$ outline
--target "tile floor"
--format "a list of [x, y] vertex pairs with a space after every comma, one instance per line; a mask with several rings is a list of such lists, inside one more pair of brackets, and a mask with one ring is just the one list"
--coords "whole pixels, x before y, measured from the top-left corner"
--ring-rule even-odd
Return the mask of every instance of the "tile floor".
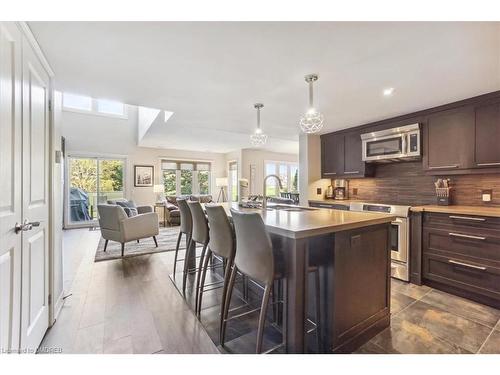
[[408, 284], [393, 279], [391, 301], [392, 309], [391, 326], [376, 336], [356, 352], [359, 353], [402, 353], [415, 354], [424, 353], [428, 354], [443, 353], [500, 353], [500, 310], [486, 306], [424, 286]]
[[[217, 346], [211, 339], [217, 328], [214, 321], [206, 331], [176, 290], [168, 275], [172, 272], [173, 252], [156, 254], [110, 261], [94, 263], [94, 255], [100, 236], [100, 232], [82, 229], [67, 231], [64, 236], [65, 281], [69, 296], [55, 324], [48, 332], [41, 346], [47, 348], [60, 348], [63, 353], [219, 353]], [[392, 284], [392, 317], [391, 326], [376, 336], [355, 353], [500, 353], [500, 310], [495, 309], [426, 287], [408, 284], [394, 280]], [[236, 352], [240, 350], [242, 340], [237, 338], [238, 328], [229, 333]], [[217, 296], [206, 293], [206, 306], [218, 305]]]

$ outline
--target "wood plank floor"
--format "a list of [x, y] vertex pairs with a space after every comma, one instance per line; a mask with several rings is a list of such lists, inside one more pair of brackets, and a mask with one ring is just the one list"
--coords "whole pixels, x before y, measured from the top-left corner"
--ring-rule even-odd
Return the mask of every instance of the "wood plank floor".
[[172, 270], [174, 252], [168, 252], [125, 259], [94, 263], [94, 256], [101, 232], [85, 229], [65, 231], [64, 238], [65, 276], [65, 289], [70, 293], [55, 324], [47, 333], [41, 345], [42, 348], [59, 348], [65, 353], [219, 353], [216, 347], [175, 288], [168, 277]]
[[[48, 332], [41, 345], [43, 352], [53, 352], [49, 349], [57, 348], [56, 352], [71, 353], [219, 353], [216, 346], [176, 289], [169, 277], [173, 267], [173, 252], [162, 253], [94, 263], [94, 256], [101, 232], [78, 229], [64, 232], [65, 289], [70, 293], [55, 324]], [[409, 284], [393, 280], [391, 304], [392, 315], [391, 326], [376, 336], [356, 352], [358, 353], [500, 353], [500, 310], [489, 307], [423, 286]], [[202, 320], [214, 338], [218, 302], [216, 296], [207, 294]], [[238, 338], [233, 340], [238, 353], [243, 345], [237, 341], [244, 340], [246, 345], [254, 339], [252, 334], [248, 339]], [[246, 331], [233, 325], [228, 330]]]

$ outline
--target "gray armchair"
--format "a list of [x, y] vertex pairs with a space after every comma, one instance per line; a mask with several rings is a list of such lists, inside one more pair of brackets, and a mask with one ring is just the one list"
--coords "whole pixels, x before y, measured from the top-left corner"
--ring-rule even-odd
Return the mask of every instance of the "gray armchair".
[[121, 251], [123, 257], [124, 251], [125, 243], [136, 240], [138, 241], [144, 238], [153, 237], [156, 247], [159, 247], [155, 236], [159, 234], [159, 228], [158, 215], [154, 212], [149, 212], [130, 217], [129, 218], [121, 206], [109, 204], [98, 205], [99, 218], [99, 222], [102, 236], [105, 240], [104, 252], [105, 251], [109, 240], [121, 243]]

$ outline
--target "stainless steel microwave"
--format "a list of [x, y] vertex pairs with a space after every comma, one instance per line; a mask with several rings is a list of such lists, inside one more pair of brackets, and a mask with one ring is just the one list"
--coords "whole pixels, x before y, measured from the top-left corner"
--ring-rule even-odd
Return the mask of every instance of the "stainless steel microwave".
[[368, 162], [385, 162], [405, 160], [413, 160], [421, 158], [421, 137], [420, 126], [418, 123], [371, 133], [366, 133], [361, 135], [362, 143], [362, 160]]

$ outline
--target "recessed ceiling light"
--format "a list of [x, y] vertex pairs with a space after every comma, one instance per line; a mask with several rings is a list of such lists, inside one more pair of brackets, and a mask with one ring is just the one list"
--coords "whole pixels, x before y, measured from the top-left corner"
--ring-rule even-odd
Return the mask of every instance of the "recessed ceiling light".
[[386, 96], [391, 96], [393, 94], [394, 90], [394, 88], [390, 87], [391, 88], [387, 88], [383, 90], [383, 95]]

